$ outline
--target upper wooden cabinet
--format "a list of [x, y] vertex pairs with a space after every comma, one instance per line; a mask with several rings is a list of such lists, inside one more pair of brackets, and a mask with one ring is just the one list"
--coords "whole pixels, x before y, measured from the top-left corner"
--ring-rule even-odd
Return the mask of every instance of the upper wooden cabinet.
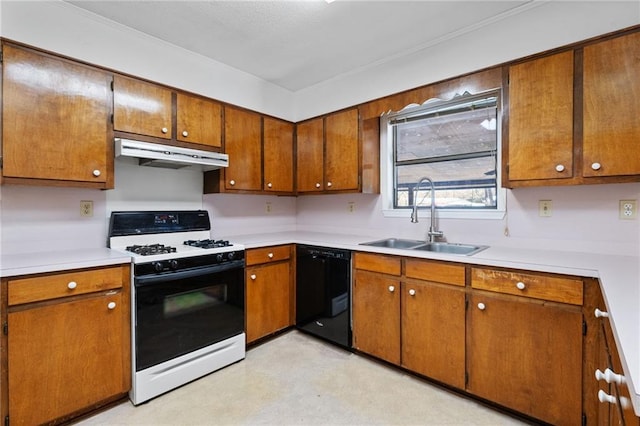
[[263, 161], [264, 177], [263, 190], [267, 192], [282, 193], [290, 193], [294, 192], [293, 169], [294, 160], [293, 155], [293, 144], [294, 126], [292, 123], [267, 117], [263, 118]]
[[584, 120], [583, 133], [583, 163], [582, 172], [585, 177], [640, 175], [640, 89], [640, 32], [630, 34], [589, 45], [584, 48], [583, 83], [584, 94], [583, 99]]
[[359, 109], [356, 108], [331, 114], [323, 118], [319, 118], [304, 122], [297, 126], [297, 192], [350, 191], [358, 191], [360, 186]]
[[555, 179], [572, 178], [573, 171], [573, 51], [558, 54], [519, 64], [509, 68], [508, 97], [509, 101], [508, 156], [508, 177], [510, 181], [517, 181], [539, 179]]
[[262, 120], [259, 114], [246, 110], [226, 106], [224, 123], [225, 145], [225, 151], [229, 156], [229, 167], [224, 170], [224, 190], [260, 191], [262, 187], [261, 165], [262, 161], [261, 150]]
[[5, 183], [30, 183], [48, 185], [86, 186], [104, 189], [113, 188], [113, 147], [110, 120], [112, 96], [110, 88], [112, 76], [100, 70], [25, 48], [3, 43], [2, 90], [2, 175]]
[[[114, 79], [114, 130], [127, 133], [202, 145], [219, 149], [222, 145], [222, 105], [215, 101], [202, 97], [181, 92], [175, 92], [166, 87], [127, 77], [116, 75]], [[174, 115], [173, 109], [174, 92], [176, 106]]]
[[640, 73], [640, 31], [595, 42], [559, 53], [510, 66], [508, 70], [508, 107], [503, 145], [503, 184], [507, 187], [627, 182], [640, 180], [640, 156], [636, 155], [640, 147], [640, 81], [637, 77]]

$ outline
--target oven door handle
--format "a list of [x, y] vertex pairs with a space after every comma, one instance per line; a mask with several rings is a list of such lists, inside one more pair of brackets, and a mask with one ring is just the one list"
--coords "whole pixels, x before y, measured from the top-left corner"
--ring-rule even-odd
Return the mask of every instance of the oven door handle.
[[244, 260], [238, 260], [205, 267], [201, 267], [187, 270], [168, 272], [158, 274], [141, 276], [134, 277], [134, 283], [135, 287], [142, 287], [148, 285], [164, 282], [185, 279], [222, 272], [230, 270], [244, 267]]

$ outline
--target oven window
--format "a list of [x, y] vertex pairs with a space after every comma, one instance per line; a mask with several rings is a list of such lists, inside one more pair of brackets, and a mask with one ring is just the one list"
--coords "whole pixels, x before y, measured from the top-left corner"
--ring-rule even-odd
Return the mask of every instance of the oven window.
[[226, 285], [199, 290], [191, 291], [166, 297], [164, 300], [164, 313], [165, 317], [185, 314], [203, 309], [207, 309], [226, 302], [227, 289]]

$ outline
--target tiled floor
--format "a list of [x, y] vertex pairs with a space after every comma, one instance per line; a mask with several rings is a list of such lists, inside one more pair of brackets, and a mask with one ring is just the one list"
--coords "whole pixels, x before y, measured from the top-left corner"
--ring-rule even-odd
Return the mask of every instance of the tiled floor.
[[491, 410], [471, 400], [459, 397], [402, 372], [332, 346], [296, 331], [292, 331], [250, 350], [244, 360], [136, 407], [127, 402], [80, 422], [79, 425], [518, 425], [523, 423]]

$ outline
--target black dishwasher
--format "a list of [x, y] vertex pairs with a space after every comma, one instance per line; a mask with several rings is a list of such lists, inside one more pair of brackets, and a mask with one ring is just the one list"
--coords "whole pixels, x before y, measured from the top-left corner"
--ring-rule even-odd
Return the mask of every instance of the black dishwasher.
[[351, 348], [351, 326], [350, 315], [351, 293], [351, 251], [345, 250], [315, 246], [297, 245], [296, 254], [296, 327], [301, 330], [344, 347]]

